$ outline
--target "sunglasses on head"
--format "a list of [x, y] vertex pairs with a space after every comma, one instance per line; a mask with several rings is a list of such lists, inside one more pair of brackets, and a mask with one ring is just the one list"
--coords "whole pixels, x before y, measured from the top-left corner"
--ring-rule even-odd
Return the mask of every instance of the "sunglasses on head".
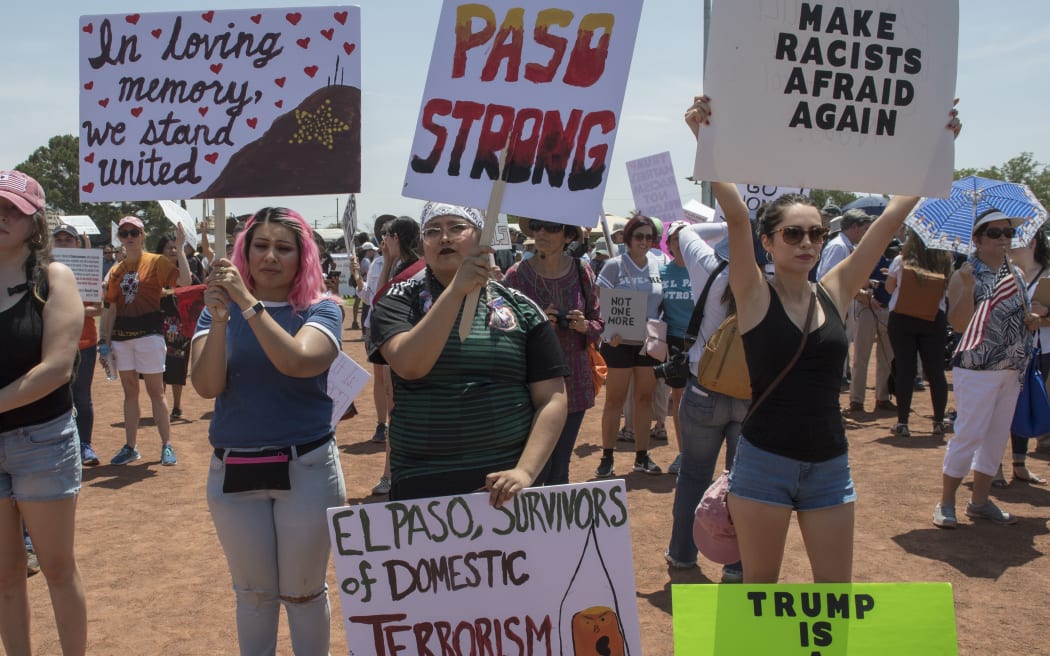
[[142, 234], [140, 230], [136, 229], [132, 229], [127, 231], [118, 231], [118, 238], [136, 238]]
[[829, 233], [828, 229], [821, 226], [812, 226], [808, 230], [800, 226], [788, 226], [771, 231], [774, 233], [781, 232], [784, 242], [789, 245], [797, 245], [801, 243], [804, 237], [808, 235], [809, 239], [811, 243], [823, 243]]
[[1004, 236], [1011, 239], [1017, 234], [1017, 228], [1011, 227], [1002, 228], [996, 227], [986, 228], [984, 234], [991, 239], [998, 239]]
[[553, 234], [563, 232], [564, 228], [563, 224], [547, 222], [540, 220], [529, 220], [529, 227], [532, 232], [542, 231]]

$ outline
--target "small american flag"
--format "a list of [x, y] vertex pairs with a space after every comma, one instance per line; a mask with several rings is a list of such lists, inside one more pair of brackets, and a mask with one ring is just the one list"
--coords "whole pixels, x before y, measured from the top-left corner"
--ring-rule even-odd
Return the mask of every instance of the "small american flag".
[[21, 193], [25, 193], [27, 190], [27, 181], [25, 177], [13, 175], [6, 173], [0, 173], [0, 189], [10, 190]]
[[998, 271], [995, 284], [991, 295], [980, 302], [973, 315], [954, 353], [959, 353], [976, 348], [983, 340], [987, 321], [995, 306], [1014, 295], [1020, 293], [1020, 286], [1006, 258]]

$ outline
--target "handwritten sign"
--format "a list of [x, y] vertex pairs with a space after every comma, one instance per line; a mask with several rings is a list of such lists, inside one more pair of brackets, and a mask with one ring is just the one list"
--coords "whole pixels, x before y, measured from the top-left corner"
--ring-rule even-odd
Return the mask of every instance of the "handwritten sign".
[[76, 228], [80, 235], [97, 235], [101, 234], [97, 226], [89, 216], [85, 215], [62, 215], [61, 222]]
[[360, 191], [360, 20], [358, 7], [305, 8], [97, 15], [82, 16], [79, 21], [81, 201], [88, 202], [200, 197], [211, 198], [298, 195]]
[[866, 189], [889, 193], [947, 197], [952, 182], [954, 146], [951, 132], [945, 129], [955, 90], [958, 40], [958, 3], [938, 0], [832, 0], [794, 3], [718, 2], [713, 9], [703, 90], [712, 98], [712, 121], [701, 130], [694, 176], [707, 180], [760, 183], [771, 179], [799, 187], [835, 189]]
[[601, 313], [604, 324], [602, 339], [608, 341], [614, 334], [625, 340], [640, 342], [644, 339], [646, 319], [648, 292], [603, 288], [601, 292]]
[[613, 654], [642, 656], [624, 480], [525, 489], [500, 509], [493, 508], [486, 493], [328, 509], [330, 533], [347, 637], [355, 656], [396, 656], [400, 654]]
[[671, 158], [670, 152], [665, 152], [625, 162], [635, 207], [638, 211], [647, 216], [660, 218], [667, 225], [674, 221], [686, 220]]
[[672, 598], [674, 633], [674, 653], [678, 656], [712, 656], [720, 654], [797, 654], [801, 656], [907, 656], [954, 655], [958, 653], [952, 589], [949, 583], [858, 583], [848, 584], [715, 585], [672, 585]]
[[103, 252], [97, 249], [67, 248], [52, 248], [53, 259], [66, 265], [72, 270], [75, 277], [80, 295], [84, 302], [102, 302], [102, 282]]
[[[642, 5], [641, 0], [582, 0], [542, 5], [509, 0], [466, 3], [444, 0], [403, 192], [408, 197], [487, 208], [493, 181], [502, 177], [507, 183], [500, 211], [581, 226], [600, 212]], [[499, 153], [506, 148], [508, 157], [501, 172]]]
[[371, 378], [369, 373], [346, 354], [341, 351], [328, 371], [327, 382], [327, 392], [333, 402], [332, 424], [334, 427]]
[[[773, 201], [785, 194], [806, 194], [808, 190], [798, 187], [788, 187], [764, 184], [738, 184], [737, 187], [747, 207], [752, 218], [762, 204]], [[726, 219], [723, 211], [716, 201], [714, 221], [723, 223]]]

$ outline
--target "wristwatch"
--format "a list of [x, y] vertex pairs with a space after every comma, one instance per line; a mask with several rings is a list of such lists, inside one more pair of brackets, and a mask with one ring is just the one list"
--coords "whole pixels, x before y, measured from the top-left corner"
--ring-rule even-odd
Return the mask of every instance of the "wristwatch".
[[242, 310], [242, 317], [247, 320], [264, 310], [264, 306], [261, 301], [257, 301], [256, 303], [246, 309]]

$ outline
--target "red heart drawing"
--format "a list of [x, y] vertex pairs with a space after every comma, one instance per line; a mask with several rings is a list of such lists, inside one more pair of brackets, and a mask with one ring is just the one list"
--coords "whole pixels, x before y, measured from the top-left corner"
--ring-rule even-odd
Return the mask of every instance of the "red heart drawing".
[[283, 88], [283, 87], [285, 83], [286, 79], [285, 77], [275, 78], [275, 83], [278, 86]]
[[292, 24], [293, 26], [298, 24], [302, 17], [301, 13], [295, 12], [286, 14], [286, 18], [288, 22]]
[[257, 14], [250, 17], [250, 18], [255, 24], [259, 24], [261, 20], [262, 15], [261, 14]]
[[87, 184], [82, 186], [82, 190], [87, 193], [91, 193], [93, 191], [94, 187], [94, 183], [89, 183]]
[[296, 43], [301, 47], [305, 49], [309, 48], [310, 38], [308, 37], [305, 38], [297, 39]]
[[91, 90], [93, 87], [93, 81], [89, 81], [82, 86], [86, 90]]
[[104, 99], [100, 100], [99, 99], [98, 104], [104, 108], [107, 107], [109, 101], [109, 97]]
[[93, 23], [89, 23], [83, 27], [82, 30], [86, 33], [91, 34], [93, 31]]
[[303, 68], [304, 72], [310, 77], [313, 78], [316, 74], [318, 70], [318, 66], [314, 65]]
[[218, 158], [218, 153], [216, 152], [204, 155], [204, 159], [211, 164], [215, 164]]
[[214, 11], [209, 11], [207, 12], [202, 14], [202, 17], [206, 22], [211, 23], [214, 16]]
[[84, 157], [84, 161], [88, 163], [93, 163], [95, 155], [93, 152], [88, 154], [88, 155]]
[[283, 100], [279, 100], [274, 103], [276, 107], [281, 108], [283, 107]]
[[143, 107], [135, 107], [130, 110], [131, 114], [135, 117], [137, 117], [141, 115], [143, 111]]
[[331, 41], [333, 37], [334, 33], [334, 29], [330, 28], [331, 29], [322, 29], [320, 32], [327, 40]]
[[253, 117], [254, 118], [250, 118], [246, 119], [246, 123], [250, 128], [255, 129], [257, 125], [258, 119]]
[[343, 48], [347, 55], [352, 54], [357, 45], [345, 42], [344, 41]]
[[223, 63], [215, 63], [217, 64], [213, 64], [209, 67], [213, 73], [217, 74], [221, 71], [223, 67]]
[[334, 18], [341, 24], [345, 25], [348, 16], [348, 12], [344, 11], [334, 13]]
[[201, 107], [197, 109], [199, 110], [198, 111], [202, 117], [206, 115], [209, 111], [209, 107]]
[[150, 31], [153, 37], [159, 39], [162, 34], [162, 29], [158, 28]]
[[135, 25], [140, 20], [140, 15], [136, 13], [137, 14], [131, 14], [124, 17], [127, 23]]

